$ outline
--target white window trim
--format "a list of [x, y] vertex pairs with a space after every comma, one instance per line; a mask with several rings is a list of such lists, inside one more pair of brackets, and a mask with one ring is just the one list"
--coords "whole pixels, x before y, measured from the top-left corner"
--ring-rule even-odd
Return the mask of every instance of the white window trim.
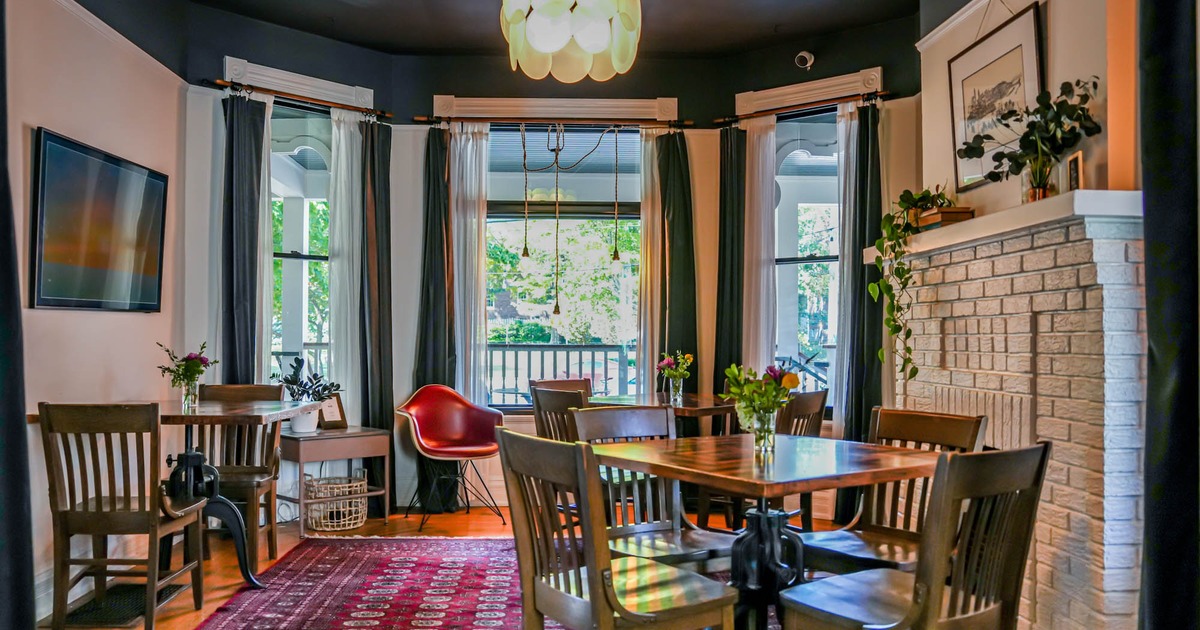
[[374, 109], [374, 89], [357, 86], [351, 86], [256, 64], [227, 55], [224, 59], [224, 80], [291, 93], [300, 96], [323, 100], [344, 105], [369, 109]]
[[674, 98], [636, 99], [514, 98], [472, 98], [449, 95], [434, 95], [433, 106], [434, 116], [441, 118], [548, 118], [568, 120], [575, 119], [609, 118], [624, 120], [645, 120], [649, 122], [670, 122], [678, 119], [678, 100]]
[[785, 107], [800, 106], [811, 103], [872, 93], [882, 89], [882, 67], [872, 67], [855, 73], [789, 85], [771, 89], [738, 93], [735, 97], [735, 110], [737, 116], [745, 116]]

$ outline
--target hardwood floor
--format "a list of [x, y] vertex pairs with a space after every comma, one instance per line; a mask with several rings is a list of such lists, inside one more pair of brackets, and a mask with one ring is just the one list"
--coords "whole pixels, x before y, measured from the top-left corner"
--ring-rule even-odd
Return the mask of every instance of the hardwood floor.
[[[237, 593], [243, 584], [237, 567], [236, 556], [230, 541], [218, 538], [212, 538], [211, 559], [205, 562], [205, 605], [201, 611], [193, 610], [191, 592], [187, 589], [158, 612], [156, 627], [162, 630], [191, 630]], [[379, 536], [384, 537], [423, 536], [472, 537], [511, 536], [511, 526], [502, 525], [499, 518], [482, 508], [473, 508], [470, 514], [461, 511], [456, 513], [433, 515], [421, 532], [416, 531], [421, 520], [419, 513], [406, 518], [401, 515], [393, 516], [385, 522], [381, 519], [371, 519], [361, 528], [343, 533], [322, 533], [321, 536]], [[300, 543], [296, 523], [280, 525], [279, 550], [281, 559]], [[265, 559], [265, 542], [259, 568], [264, 571], [276, 562]], [[711, 524], [719, 527], [725, 523], [721, 514], [713, 514]], [[817, 522], [817, 530], [829, 527], [829, 523]], [[501, 507], [506, 522], [510, 522], [507, 508]], [[133, 628], [142, 628], [140, 623]]]

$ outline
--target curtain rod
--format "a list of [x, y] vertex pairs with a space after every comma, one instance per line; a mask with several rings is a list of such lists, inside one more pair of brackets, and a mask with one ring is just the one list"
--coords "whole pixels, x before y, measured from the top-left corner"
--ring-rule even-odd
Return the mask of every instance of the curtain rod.
[[205, 82], [216, 86], [228, 88], [237, 91], [255, 92], [277, 96], [291, 100], [362, 113], [382, 118], [392, 118], [393, 114], [386, 111], [343, 104], [262, 87], [219, 79]]
[[522, 123], [533, 124], [558, 124], [627, 125], [635, 125], [647, 128], [681, 128], [694, 126], [694, 122], [690, 120], [662, 121], [653, 121], [645, 119], [562, 119], [507, 117], [462, 117], [413, 116], [413, 122], [420, 124], [429, 124], [433, 125], [445, 122], [478, 122], [518, 124]]
[[739, 121], [766, 115], [791, 113], [819, 107], [861, 100], [868, 103], [890, 93], [886, 91], [877, 91], [864, 94], [828, 99], [795, 105], [791, 105], [759, 111], [753, 113], [714, 119], [713, 125], [726, 125], [735, 123]]

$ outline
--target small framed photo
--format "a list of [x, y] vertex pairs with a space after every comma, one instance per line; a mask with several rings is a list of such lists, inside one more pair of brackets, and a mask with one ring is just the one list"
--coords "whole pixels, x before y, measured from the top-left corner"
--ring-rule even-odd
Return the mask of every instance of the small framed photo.
[[1080, 149], [1067, 158], [1067, 176], [1066, 191], [1078, 190], [1084, 188], [1083, 157], [1083, 151]]

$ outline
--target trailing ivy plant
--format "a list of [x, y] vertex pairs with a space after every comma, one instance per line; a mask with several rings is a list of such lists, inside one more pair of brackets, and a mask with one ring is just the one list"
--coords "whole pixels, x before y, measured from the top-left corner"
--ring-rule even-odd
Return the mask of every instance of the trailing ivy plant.
[[978, 159], [983, 157], [989, 148], [1000, 148], [991, 156], [996, 165], [985, 176], [989, 181], [996, 182], [1018, 175], [1028, 166], [1030, 170], [1029, 179], [1031, 188], [1045, 188], [1049, 186], [1053, 167], [1085, 137], [1091, 137], [1101, 133], [1102, 127], [1093, 117], [1088, 105], [1094, 98], [1099, 85], [1098, 78], [1093, 76], [1090, 80], [1061, 83], [1059, 97], [1052, 99], [1050, 91], [1043, 91], [1037, 95], [1035, 108], [1005, 110], [994, 118], [996, 124], [1005, 128], [1018, 137], [1015, 141], [1000, 142], [990, 134], [978, 134], [955, 152], [960, 159]]
[[880, 361], [885, 363], [889, 350], [897, 357], [898, 372], [909, 379], [915, 378], [919, 371], [912, 359], [913, 349], [911, 345], [912, 331], [908, 325], [908, 315], [911, 302], [907, 293], [912, 280], [911, 269], [905, 260], [907, 239], [918, 232], [913, 210], [922, 210], [934, 207], [948, 207], [954, 204], [939, 187], [934, 193], [927, 189], [918, 194], [905, 189], [890, 212], [883, 216], [881, 224], [881, 236], [874, 242], [877, 252], [875, 263], [882, 276], [877, 282], [868, 284], [868, 291], [876, 302], [884, 297], [884, 323], [890, 337], [877, 352]]

